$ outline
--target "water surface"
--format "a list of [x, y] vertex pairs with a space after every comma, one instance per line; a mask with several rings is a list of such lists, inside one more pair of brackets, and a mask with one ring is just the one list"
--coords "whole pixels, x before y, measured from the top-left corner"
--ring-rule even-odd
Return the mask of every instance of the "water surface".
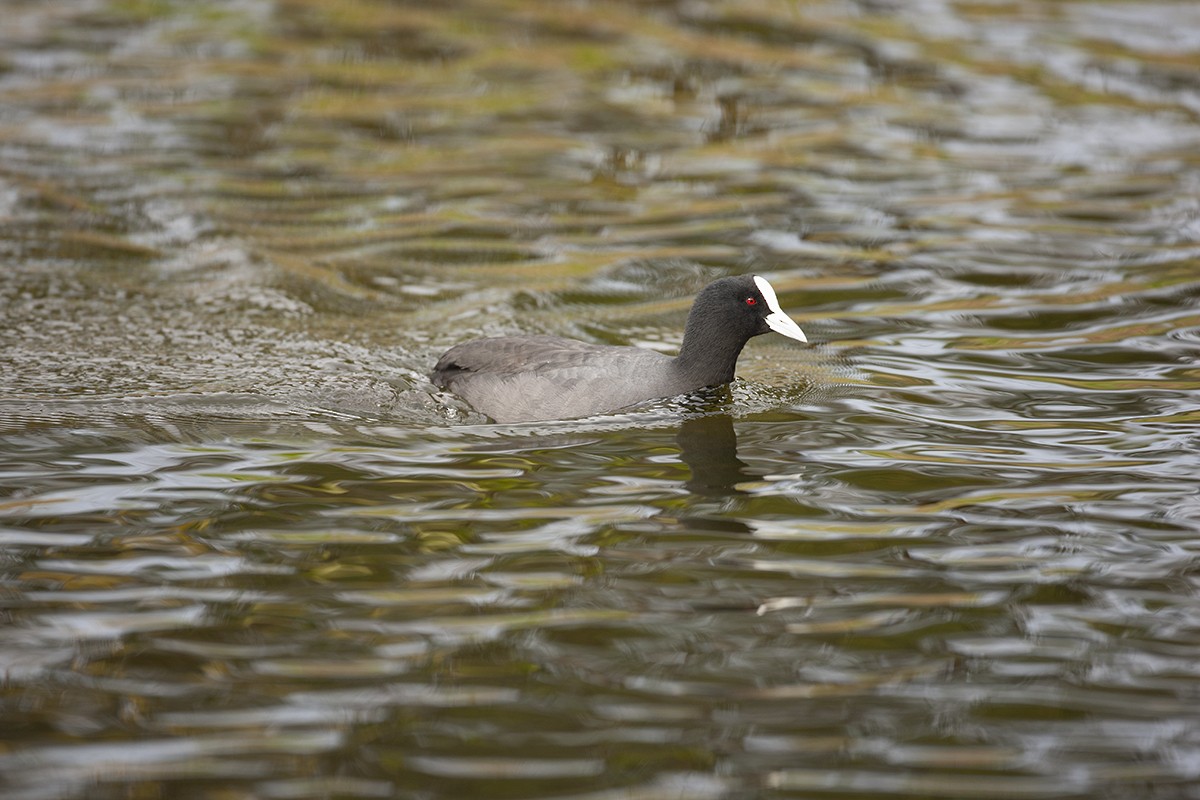
[[[0, 26], [0, 783], [5, 797], [804, 798], [1197, 798], [1200, 769], [1200, 16], [1191, 2], [831, 3], [408, 3], [234, 0], [208, 3], [126, 2], [9, 3]], [[814, 346], [763, 336], [749, 344], [731, 389], [589, 420], [495, 426], [424, 378], [440, 351], [471, 336], [526, 332], [674, 350], [693, 294], [712, 278], [752, 271], [768, 276]]]

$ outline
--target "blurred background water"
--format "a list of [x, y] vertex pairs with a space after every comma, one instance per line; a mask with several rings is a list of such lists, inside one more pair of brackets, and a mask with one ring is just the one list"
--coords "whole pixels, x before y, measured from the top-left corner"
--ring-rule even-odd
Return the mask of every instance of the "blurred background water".
[[[1194, 2], [892, 0], [627, 2], [300, 0], [8, 0], [0, 21], [0, 792], [5, 798], [1196, 798], [1200, 796], [1200, 10]], [[432, 388], [425, 377], [440, 351], [473, 335], [534, 332], [673, 350], [694, 292], [716, 276], [764, 273], [815, 345], [764, 336], [748, 345], [732, 390], [585, 421], [499, 426]]]

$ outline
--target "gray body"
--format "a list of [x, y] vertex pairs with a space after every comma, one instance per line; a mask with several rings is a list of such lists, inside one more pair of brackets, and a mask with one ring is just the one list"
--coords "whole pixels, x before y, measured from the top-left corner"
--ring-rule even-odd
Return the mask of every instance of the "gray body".
[[622, 409], [645, 401], [686, 393], [699, 387], [680, 370], [674, 358], [646, 349], [592, 344], [554, 336], [519, 336], [474, 340], [456, 346], [443, 355], [433, 371], [434, 382], [464, 399], [475, 409], [500, 423], [585, 417]]

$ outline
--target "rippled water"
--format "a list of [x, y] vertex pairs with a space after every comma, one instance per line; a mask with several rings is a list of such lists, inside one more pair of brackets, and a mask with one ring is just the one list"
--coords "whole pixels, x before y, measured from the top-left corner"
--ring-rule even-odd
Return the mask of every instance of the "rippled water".
[[[603, 798], [1200, 798], [1200, 12], [1193, 2], [859, 2], [399, 3], [305, 0], [197, 2], [9, 2], [0, 33], [0, 792], [10, 798], [206, 797]], [[716, 276], [763, 272], [815, 346], [762, 337], [748, 345], [732, 390], [572, 423], [493, 425], [423, 377], [444, 348], [476, 334], [544, 332], [672, 350], [694, 291]]]

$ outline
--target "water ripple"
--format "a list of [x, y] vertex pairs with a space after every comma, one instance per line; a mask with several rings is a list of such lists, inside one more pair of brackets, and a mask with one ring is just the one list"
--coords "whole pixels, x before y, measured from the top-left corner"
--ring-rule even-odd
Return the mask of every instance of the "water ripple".
[[[0, 794], [20, 798], [222, 795], [614, 798], [1191, 796], [1197, 777], [1197, 501], [1200, 187], [1196, 12], [1189, 3], [849, 4], [455, 4], [452, 9], [358, 2], [244, 0], [212, 10], [150, 3], [10, 4], [0, 25], [0, 254], [0, 699]], [[427, 381], [443, 349], [470, 336], [541, 332], [674, 351], [694, 292], [716, 277], [764, 273], [816, 344], [751, 340], [733, 386], [587, 420], [495, 426]]]

